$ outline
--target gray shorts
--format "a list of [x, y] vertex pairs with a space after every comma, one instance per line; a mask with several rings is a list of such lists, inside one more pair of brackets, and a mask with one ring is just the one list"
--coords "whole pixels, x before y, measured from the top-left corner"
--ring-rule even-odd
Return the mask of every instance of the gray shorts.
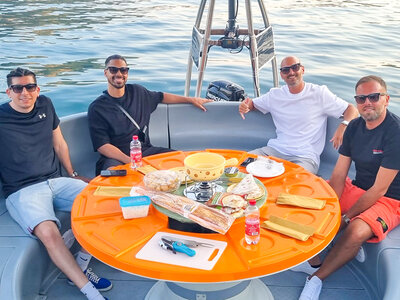
[[306, 158], [295, 156], [286, 155], [279, 152], [273, 148], [268, 146], [263, 147], [255, 149], [249, 152], [254, 154], [261, 155], [269, 155], [284, 159], [299, 165], [305, 169], [309, 171], [314, 174], [317, 174], [319, 167], [317, 163], [311, 159], [310, 158]]
[[55, 210], [65, 211], [70, 212], [74, 201], [77, 195], [85, 188], [87, 184], [81, 180], [65, 177], [59, 177], [28, 186], [17, 191], [8, 196], [6, 200], [6, 206], [11, 216], [22, 228], [27, 234], [32, 236], [34, 228], [39, 224], [44, 221], [50, 220], [56, 222], [60, 229], [61, 224], [55, 214]]

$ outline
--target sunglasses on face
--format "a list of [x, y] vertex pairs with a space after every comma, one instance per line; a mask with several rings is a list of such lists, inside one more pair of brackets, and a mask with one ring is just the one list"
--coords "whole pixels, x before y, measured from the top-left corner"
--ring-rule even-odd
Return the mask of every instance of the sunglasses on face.
[[301, 66], [301, 64], [299, 63], [295, 63], [297, 64], [294, 64], [290, 66], [280, 68], [280, 71], [284, 74], [289, 74], [291, 68], [294, 72], [300, 71], [299, 70]]
[[14, 93], [22, 93], [24, 88], [25, 88], [27, 92], [32, 92], [36, 91], [37, 85], [36, 83], [30, 83], [32, 84], [20, 85], [11, 85], [10, 88]]
[[124, 75], [128, 73], [129, 69], [129, 67], [123, 67], [117, 68], [119, 67], [113, 67], [111, 66], [106, 68], [111, 74], [117, 74], [119, 70], [123, 75]]
[[354, 96], [354, 98], [358, 105], [359, 104], [364, 104], [367, 98], [368, 98], [370, 102], [375, 103], [379, 101], [380, 97], [380, 96], [387, 95], [384, 93], [372, 93], [368, 95], [358, 95]]

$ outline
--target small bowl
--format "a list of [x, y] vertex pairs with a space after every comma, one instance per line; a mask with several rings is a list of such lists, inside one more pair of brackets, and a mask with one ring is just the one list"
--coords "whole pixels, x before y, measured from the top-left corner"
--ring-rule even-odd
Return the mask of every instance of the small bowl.
[[226, 177], [234, 177], [238, 175], [239, 169], [236, 167], [229, 167], [225, 168], [224, 172]]

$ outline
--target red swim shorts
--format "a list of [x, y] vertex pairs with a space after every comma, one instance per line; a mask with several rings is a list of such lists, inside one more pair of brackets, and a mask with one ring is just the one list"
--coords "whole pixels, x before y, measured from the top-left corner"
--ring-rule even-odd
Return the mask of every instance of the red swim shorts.
[[[366, 222], [371, 228], [375, 235], [376, 236], [367, 241], [370, 242], [377, 243], [384, 239], [390, 231], [400, 224], [400, 200], [386, 197], [381, 197], [375, 204], [354, 218], [352, 219], [358, 218]], [[365, 191], [362, 189], [352, 184], [351, 180], [347, 177], [343, 192], [339, 200], [342, 212], [345, 213], [353, 206]]]

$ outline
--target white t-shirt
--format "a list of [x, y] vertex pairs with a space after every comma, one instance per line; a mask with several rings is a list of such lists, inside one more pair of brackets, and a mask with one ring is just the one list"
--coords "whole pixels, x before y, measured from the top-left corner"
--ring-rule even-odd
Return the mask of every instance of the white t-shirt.
[[339, 118], [348, 107], [348, 103], [342, 99], [333, 94], [325, 85], [321, 86], [305, 82], [305, 86], [301, 93], [295, 94], [290, 93], [287, 85], [279, 88], [273, 88], [267, 93], [257, 98], [253, 99], [254, 106], [260, 111], [265, 114], [270, 112], [276, 128], [277, 139], [269, 139], [268, 146], [269, 146], [286, 155], [310, 158], [319, 165], [320, 159], [320, 155], [323, 150], [325, 144], [327, 120], [328, 116]]

